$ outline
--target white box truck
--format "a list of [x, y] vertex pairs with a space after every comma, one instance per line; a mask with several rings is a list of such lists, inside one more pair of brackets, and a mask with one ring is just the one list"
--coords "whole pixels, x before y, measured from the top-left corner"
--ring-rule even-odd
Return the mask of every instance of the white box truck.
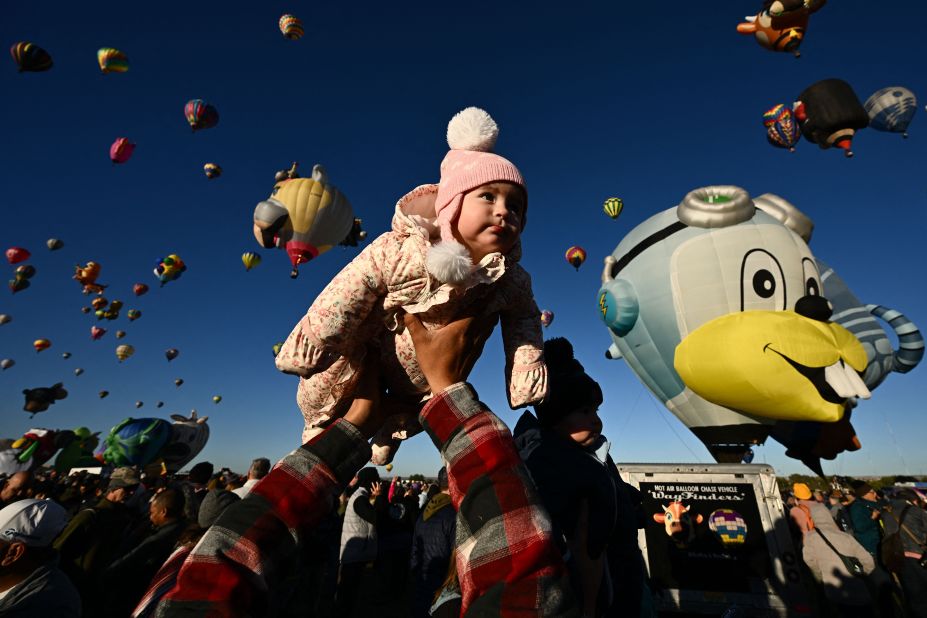
[[639, 541], [647, 566], [656, 609], [662, 613], [706, 614], [747, 616], [791, 616], [810, 615], [811, 611], [802, 582], [799, 553], [794, 548], [773, 468], [767, 465], [747, 464], [618, 464], [619, 473], [625, 481], [640, 490], [646, 519], [645, 527], [639, 532]]

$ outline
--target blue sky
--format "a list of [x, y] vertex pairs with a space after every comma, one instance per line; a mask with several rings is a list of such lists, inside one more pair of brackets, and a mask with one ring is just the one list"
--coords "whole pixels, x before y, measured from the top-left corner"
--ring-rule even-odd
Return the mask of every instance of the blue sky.
[[[0, 295], [0, 311], [15, 319], [0, 328], [0, 355], [18, 363], [0, 375], [0, 436], [19, 436], [29, 427], [70, 428], [85, 425], [104, 432], [127, 416], [164, 416], [194, 408], [210, 417], [211, 440], [199, 457], [243, 471], [253, 456], [280, 457], [297, 445], [303, 420], [295, 404], [296, 379], [275, 371], [270, 346], [286, 336], [325, 284], [357, 251], [338, 247], [307, 266], [293, 282], [284, 252], [259, 249], [251, 234], [253, 206], [269, 194], [274, 172], [294, 161], [325, 164], [331, 180], [348, 196], [372, 237], [388, 228], [396, 199], [418, 184], [437, 180], [448, 118], [471, 104], [487, 109], [502, 127], [497, 151], [517, 163], [530, 185], [530, 221], [523, 237], [524, 265], [532, 275], [537, 302], [557, 315], [546, 336], [568, 336], [589, 373], [602, 382], [605, 398], [601, 413], [617, 461], [711, 461], [705, 448], [643, 387], [623, 362], [604, 360], [609, 338], [594, 309], [602, 260], [635, 225], [702, 185], [735, 183], [754, 195], [772, 191], [790, 200], [816, 221], [812, 250], [837, 270], [861, 300], [898, 309], [924, 328], [927, 322], [922, 231], [927, 220], [924, 38], [927, 4], [911, 1], [884, 13], [861, 1], [830, 2], [812, 19], [800, 59], [764, 50], [734, 29], [760, 2], [686, 3], [473, 3], [454, 5], [416, 0], [402, 3], [157, 3], [114, 5], [55, 2], [10, 3], [2, 11], [0, 42], [33, 41], [52, 53], [56, 66], [47, 73], [19, 74], [8, 57], [0, 71], [0, 245], [27, 247], [38, 272], [28, 290]], [[904, 85], [922, 97], [908, 139], [867, 129], [855, 139], [853, 160], [803, 141], [793, 155], [767, 145], [760, 115], [775, 103], [792, 101], [807, 85], [829, 76], [846, 79], [862, 99], [883, 86]], [[922, 367], [907, 375], [892, 375], [853, 416], [864, 449], [825, 463], [825, 472], [846, 474], [927, 473]], [[100, 261], [108, 298], [124, 300], [123, 316], [100, 342], [88, 338], [95, 319], [79, 311], [89, 300], [71, 278], [74, 263]], [[505, 405], [501, 340], [495, 334], [471, 377], [482, 398], [512, 426], [519, 415]], [[398, 452], [395, 473], [434, 472], [440, 461], [426, 436], [417, 436]], [[22, 390], [63, 381], [71, 395], [32, 420], [22, 409]], [[218, 127], [192, 134], [183, 117], [183, 104], [194, 97], [215, 103], [221, 117]], [[159, 256], [177, 252], [189, 266], [183, 278], [159, 289], [151, 272]], [[121, 48], [132, 62], [128, 74], [100, 75], [95, 50], [105, 46]], [[756, 454], [784, 474], [805, 470], [772, 441]], [[280, 36], [276, 20], [289, 11], [304, 20], [307, 36], [295, 43]], [[109, 144], [122, 135], [139, 145], [128, 164], [113, 167], [108, 158]], [[122, 365], [115, 359], [115, 330], [122, 328], [138, 352]], [[578, 273], [563, 260], [564, 249], [575, 243], [587, 248], [589, 260]], [[625, 212], [614, 223], [600, 211], [603, 199], [614, 194], [625, 199]], [[260, 251], [264, 263], [246, 273], [239, 259], [243, 251]], [[223, 166], [223, 177], [208, 182], [201, 169], [209, 160]], [[37, 355], [30, 345], [39, 336], [53, 340], [53, 348]], [[49, 236], [63, 239], [65, 248], [52, 254], [43, 245]], [[130, 290], [136, 281], [151, 285], [150, 294], [136, 299]], [[129, 307], [144, 312], [134, 324], [123, 317]], [[170, 346], [182, 351], [170, 364], [162, 354]]]

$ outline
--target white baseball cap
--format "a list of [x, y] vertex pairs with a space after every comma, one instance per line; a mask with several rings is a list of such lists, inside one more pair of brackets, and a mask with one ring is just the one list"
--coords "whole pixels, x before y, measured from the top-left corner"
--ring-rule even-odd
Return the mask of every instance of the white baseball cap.
[[33, 547], [45, 547], [51, 544], [63, 529], [68, 521], [68, 516], [63, 507], [50, 500], [24, 499], [15, 502], [0, 510], [0, 539], [9, 543], [20, 542]]

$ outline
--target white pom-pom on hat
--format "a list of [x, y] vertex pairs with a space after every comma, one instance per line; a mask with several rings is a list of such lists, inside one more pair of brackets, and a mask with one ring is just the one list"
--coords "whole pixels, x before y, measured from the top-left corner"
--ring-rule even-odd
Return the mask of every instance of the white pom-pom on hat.
[[447, 141], [452, 150], [465, 150], [485, 152], [491, 152], [496, 142], [499, 132], [497, 124], [485, 110], [475, 107], [469, 107], [457, 113], [450, 121], [447, 130]]
[[468, 251], [461, 243], [454, 241], [442, 241], [430, 247], [426, 256], [426, 267], [429, 273], [439, 281], [455, 285], [460, 284], [467, 280], [473, 269], [473, 264]]

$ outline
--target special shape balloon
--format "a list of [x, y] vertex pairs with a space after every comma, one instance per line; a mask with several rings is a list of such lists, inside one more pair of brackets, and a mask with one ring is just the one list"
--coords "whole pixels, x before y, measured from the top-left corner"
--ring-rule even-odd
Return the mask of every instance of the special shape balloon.
[[20, 72], [40, 72], [49, 70], [53, 65], [52, 59], [49, 53], [40, 47], [30, 42], [17, 42], [11, 48], [11, 55], [18, 66]]
[[852, 88], [846, 81], [833, 78], [818, 81], [801, 92], [793, 108], [794, 116], [798, 121], [802, 135], [810, 142], [818, 144], [823, 150], [833, 147], [843, 149], [846, 157], [852, 157], [852, 140], [856, 132], [869, 126], [869, 117]]
[[759, 45], [772, 51], [792, 53], [796, 58], [800, 56], [799, 48], [804, 38], [807, 25], [811, 14], [819, 10], [826, 0], [776, 0], [769, 3], [765, 9], [755, 16], [747, 16], [745, 22], [738, 24], [736, 32], [747, 35], [752, 34]]
[[879, 131], [898, 133], [902, 133], [904, 138], [908, 138], [907, 129], [916, 111], [917, 101], [913, 92], [901, 86], [882, 88], [869, 97], [863, 106], [869, 117], [871, 127]]
[[299, 265], [309, 261], [339, 244], [354, 246], [366, 236], [347, 198], [335, 187], [328, 183], [324, 168], [320, 165], [313, 166], [312, 178], [300, 178], [296, 171], [295, 162], [289, 171], [277, 173], [277, 181], [269, 198], [259, 203], [254, 212], [254, 235], [260, 245], [265, 248], [279, 247], [286, 250], [292, 265], [291, 278], [297, 277]]
[[[89, 261], [83, 266], [75, 265], [75, 273], [72, 278], [79, 282], [83, 287], [83, 294], [89, 294], [94, 293], [101, 294], [108, 285], [96, 283], [101, 271], [101, 265], [93, 261]], [[96, 310], [100, 307], [93, 306]]]
[[125, 53], [117, 49], [106, 47], [98, 50], [97, 55], [98, 63], [102, 73], [126, 73], [129, 69], [129, 62]]
[[162, 287], [169, 282], [178, 279], [185, 272], [187, 268], [182, 259], [177, 254], [171, 254], [160, 259], [156, 267], [153, 272], [161, 283]]

